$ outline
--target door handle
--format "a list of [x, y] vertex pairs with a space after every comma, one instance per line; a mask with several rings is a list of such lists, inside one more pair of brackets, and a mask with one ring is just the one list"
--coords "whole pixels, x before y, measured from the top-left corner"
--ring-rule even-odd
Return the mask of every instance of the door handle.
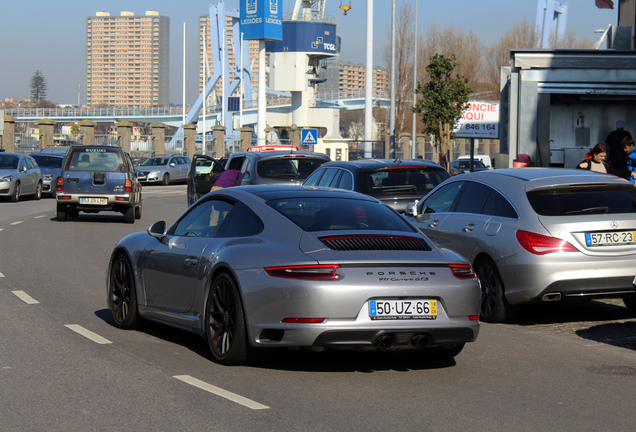
[[472, 232], [474, 230], [475, 226], [474, 224], [469, 224], [465, 226], [464, 226], [462, 230], [465, 232]]
[[437, 220], [433, 220], [435, 221], [430, 221], [428, 224], [429, 227], [434, 228], [438, 225], [439, 221]]
[[185, 261], [186, 266], [193, 266], [197, 265], [199, 260], [196, 258], [186, 258]]

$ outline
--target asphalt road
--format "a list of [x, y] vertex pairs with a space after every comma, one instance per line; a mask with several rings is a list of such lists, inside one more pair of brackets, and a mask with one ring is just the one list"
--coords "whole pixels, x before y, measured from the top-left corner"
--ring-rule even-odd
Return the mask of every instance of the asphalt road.
[[113, 246], [126, 233], [145, 230], [155, 220], [173, 221], [186, 208], [185, 185], [144, 187], [143, 218], [132, 225], [123, 223], [121, 214], [80, 215], [80, 221], [56, 222], [54, 200], [0, 202], [0, 431], [199, 431], [203, 430], [240, 431], [442, 430], [447, 431], [611, 431], [633, 430], [636, 417], [636, 321], [618, 301], [552, 304], [525, 309], [516, 323], [501, 325], [482, 324], [481, 336], [453, 361], [440, 363], [419, 363], [398, 352], [330, 352], [280, 351], [257, 367], [226, 367], [213, 363], [203, 338], [155, 324], [146, 324], [138, 331], [117, 330], [106, 307], [106, 264]]

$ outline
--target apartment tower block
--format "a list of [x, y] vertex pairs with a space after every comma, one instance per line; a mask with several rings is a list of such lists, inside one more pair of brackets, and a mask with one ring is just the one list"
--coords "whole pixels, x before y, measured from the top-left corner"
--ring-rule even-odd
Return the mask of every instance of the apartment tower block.
[[146, 11], [144, 15], [136, 15], [132, 12], [122, 11], [119, 16], [112, 16], [107, 12], [97, 12], [96, 16], [87, 17], [86, 31], [87, 45], [87, 80], [86, 91], [87, 105], [93, 107], [109, 106], [132, 107], [169, 106], [169, 18], [154, 11]]

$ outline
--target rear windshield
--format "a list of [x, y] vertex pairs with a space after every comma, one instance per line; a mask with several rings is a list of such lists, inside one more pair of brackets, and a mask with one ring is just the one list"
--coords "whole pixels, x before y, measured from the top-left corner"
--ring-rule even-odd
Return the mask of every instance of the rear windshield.
[[636, 213], [636, 186], [629, 184], [623, 185], [600, 185], [596, 186], [586, 185], [573, 185], [534, 191], [527, 193], [528, 200], [536, 213], [545, 216], [556, 216], [590, 214], [603, 214]]
[[306, 157], [292, 158], [294, 157], [287, 157], [283, 158], [273, 158], [263, 159], [257, 162], [257, 173], [259, 177], [273, 179], [297, 179], [302, 180], [306, 179], [309, 175], [326, 161], [325, 159]]
[[362, 183], [361, 192], [374, 196], [383, 195], [412, 194], [425, 195], [450, 176], [445, 170], [438, 168], [405, 167], [397, 169], [385, 169], [366, 172], [362, 174]]
[[71, 151], [67, 165], [67, 169], [71, 171], [113, 172], [123, 171], [123, 162], [120, 153], [117, 148], [111, 147], [102, 147], [98, 148], [76, 148]]
[[324, 198], [292, 198], [267, 201], [269, 205], [301, 228], [306, 231], [339, 230], [353, 230], [402, 231], [411, 233], [414, 231], [404, 219], [388, 207], [382, 204], [354, 199]]
[[36, 161], [40, 167], [51, 168], [61, 168], [62, 166], [63, 158], [59, 157], [46, 156], [42, 155], [32, 154], [31, 155]]

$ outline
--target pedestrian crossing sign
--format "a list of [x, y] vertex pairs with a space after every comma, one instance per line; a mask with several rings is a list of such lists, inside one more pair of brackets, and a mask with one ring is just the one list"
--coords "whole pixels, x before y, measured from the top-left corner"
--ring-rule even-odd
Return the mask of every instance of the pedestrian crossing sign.
[[302, 145], [316, 145], [317, 143], [317, 129], [315, 128], [306, 128], [301, 130], [301, 141]]

